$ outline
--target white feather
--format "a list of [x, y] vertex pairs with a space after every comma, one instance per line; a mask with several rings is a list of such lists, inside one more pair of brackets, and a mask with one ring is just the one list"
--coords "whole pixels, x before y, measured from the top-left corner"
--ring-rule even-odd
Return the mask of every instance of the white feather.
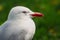
[[[21, 6], [17, 6], [13, 8], [12, 8], [8, 16], [8, 18], [6, 22], [1, 25], [0, 30], [0, 40], [29, 40], [33, 38], [35, 31], [35, 25], [29, 14], [32, 13], [34, 13], [29, 9], [28, 8]], [[27, 14], [22, 13], [22, 11], [27, 11], [29, 13], [25, 13]]]

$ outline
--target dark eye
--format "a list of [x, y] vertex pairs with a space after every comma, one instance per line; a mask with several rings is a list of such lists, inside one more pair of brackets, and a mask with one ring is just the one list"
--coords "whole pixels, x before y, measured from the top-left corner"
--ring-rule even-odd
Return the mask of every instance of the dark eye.
[[24, 13], [28, 13], [25, 11], [21, 12]]

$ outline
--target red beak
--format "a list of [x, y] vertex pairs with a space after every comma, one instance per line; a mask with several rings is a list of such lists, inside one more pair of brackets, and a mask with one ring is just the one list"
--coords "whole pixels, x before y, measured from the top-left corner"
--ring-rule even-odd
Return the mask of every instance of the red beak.
[[30, 15], [40, 17], [44, 16], [42, 13], [34, 12], [35, 13]]

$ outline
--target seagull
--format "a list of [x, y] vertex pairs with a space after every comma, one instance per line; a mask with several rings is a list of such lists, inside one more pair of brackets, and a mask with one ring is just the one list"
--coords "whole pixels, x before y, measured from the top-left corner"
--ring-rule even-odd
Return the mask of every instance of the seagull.
[[44, 15], [42, 13], [36, 12], [31, 11], [29, 8], [22, 6], [15, 6], [17, 7], [13, 7], [9, 13], [7, 20], [0, 26], [0, 40], [32, 40], [33, 37], [35, 33], [36, 28], [35, 25], [34, 21], [31, 19], [34, 17], [42, 17]]

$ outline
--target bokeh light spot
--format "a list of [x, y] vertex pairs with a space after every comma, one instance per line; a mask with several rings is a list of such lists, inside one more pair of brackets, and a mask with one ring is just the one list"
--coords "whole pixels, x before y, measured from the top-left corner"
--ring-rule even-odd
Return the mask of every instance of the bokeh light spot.
[[3, 9], [3, 5], [0, 5], [0, 11], [4, 10]]

